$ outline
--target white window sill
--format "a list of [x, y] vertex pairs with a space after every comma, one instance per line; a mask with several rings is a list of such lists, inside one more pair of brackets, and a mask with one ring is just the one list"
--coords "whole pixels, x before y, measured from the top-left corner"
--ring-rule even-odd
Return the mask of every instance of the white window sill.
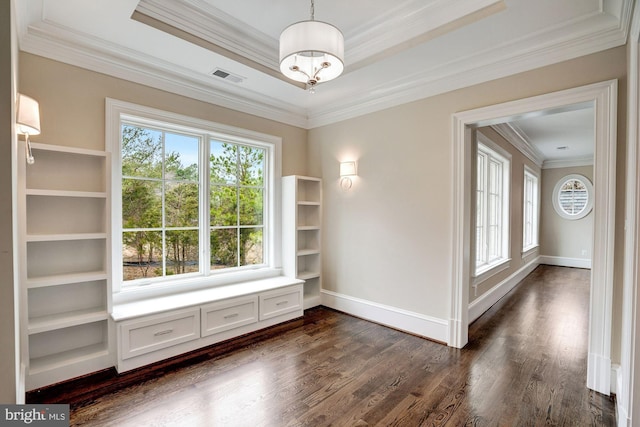
[[505, 258], [492, 265], [486, 266], [478, 270], [474, 276], [473, 275], [472, 286], [475, 287], [485, 281], [491, 277], [509, 268], [511, 259], [509, 258]]
[[539, 247], [539, 245], [537, 244], [535, 245], [524, 248], [523, 249], [521, 253], [522, 259], [524, 259], [538, 251]]
[[165, 295], [124, 303], [114, 304], [111, 316], [115, 321], [120, 321], [143, 316], [190, 307], [241, 296], [248, 295], [300, 284], [302, 280], [284, 276], [278, 276], [269, 278], [225, 285], [169, 295]]
[[113, 302], [114, 306], [139, 301], [143, 301], [166, 296], [175, 296], [196, 291], [216, 288], [231, 285], [241, 285], [244, 283], [281, 276], [282, 272], [281, 269], [271, 268], [261, 268], [257, 269], [249, 269], [241, 271], [205, 277], [194, 277], [155, 283], [145, 285], [141, 284], [136, 286], [124, 287], [113, 293]]

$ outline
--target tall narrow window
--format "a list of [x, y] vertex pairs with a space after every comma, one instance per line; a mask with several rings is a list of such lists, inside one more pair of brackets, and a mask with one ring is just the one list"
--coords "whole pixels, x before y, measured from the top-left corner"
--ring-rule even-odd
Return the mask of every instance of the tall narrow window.
[[539, 226], [539, 210], [538, 206], [539, 192], [539, 181], [537, 176], [529, 170], [525, 168], [524, 177], [523, 206], [523, 252], [528, 251], [538, 246]]
[[486, 138], [479, 134], [477, 157], [476, 196], [476, 236], [475, 259], [476, 267], [475, 271], [477, 276], [508, 260], [509, 220], [509, 190], [510, 162], [506, 153], [498, 152], [499, 148]]

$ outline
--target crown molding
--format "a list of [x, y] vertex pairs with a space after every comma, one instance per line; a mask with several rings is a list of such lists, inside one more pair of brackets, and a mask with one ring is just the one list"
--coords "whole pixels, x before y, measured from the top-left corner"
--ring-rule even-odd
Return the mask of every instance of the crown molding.
[[67, 28], [44, 20], [37, 27], [28, 27], [20, 39], [20, 50], [104, 74], [152, 87], [238, 111], [306, 129], [307, 115], [300, 108], [223, 81], [212, 81], [208, 76], [184, 69], [151, 56], [77, 33]]
[[593, 156], [588, 156], [590, 157], [585, 157], [569, 159], [553, 159], [545, 160], [542, 166], [542, 169], [548, 169], [567, 168], [571, 167], [592, 166], [594, 165], [594, 160]]
[[464, 2], [447, 0], [435, 0], [428, 2], [421, 0], [414, 0], [397, 6], [376, 20], [367, 22], [344, 35], [347, 43], [345, 55], [349, 60], [350, 64], [346, 67], [346, 72], [363, 66], [419, 44], [451, 30], [497, 12], [504, 10], [506, 6], [503, 0], [469, 0]]
[[[620, 19], [614, 19], [603, 12], [589, 15], [555, 27], [547, 28], [529, 36], [492, 46], [472, 56], [463, 57], [427, 70], [421, 70], [363, 92], [357, 97], [350, 96], [329, 105], [308, 110], [223, 81], [213, 81], [208, 77], [136, 51], [128, 50], [45, 20], [31, 26], [19, 21], [19, 46], [21, 50], [95, 71], [235, 110], [291, 125], [309, 129], [333, 123], [451, 91], [619, 46], [626, 44], [630, 21], [630, 13], [633, 0], [623, 0]], [[202, 0], [187, 0], [192, 4], [207, 3]], [[163, 4], [163, 0], [144, 0], [158, 2]]]
[[222, 48], [238, 54], [266, 67], [279, 72], [279, 48], [278, 41], [235, 18], [203, 0], [141, 0], [136, 7], [135, 12], [147, 16], [181, 30], [201, 39], [209, 41]]
[[525, 156], [541, 169], [544, 161], [544, 159], [542, 155], [531, 143], [523, 132], [515, 126], [509, 123], [499, 123], [490, 127], [493, 129]]
[[[570, 28], [569, 35], [559, 36], [560, 26], [541, 31], [532, 35], [493, 46], [472, 56], [462, 57], [433, 69], [406, 75], [382, 86], [371, 88], [366, 95], [340, 103], [334, 103], [328, 108], [312, 110], [309, 115], [309, 128], [322, 126], [437, 95], [561, 62], [626, 44], [628, 28], [619, 26], [618, 21], [600, 19], [603, 14], [593, 14], [562, 26], [566, 32]], [[633, 0], [623, 0], [627, 3]]]
[[[411, 0], [390, 8], [385, 15], [364, 23], [345, 34], [345, 56], [350, 60], [344, 74], [409, 48], [447, 31], [505, 9], [504, 0], [467, 0], [463, 2], [448, 0]], [[215, 52], [251, 66], [276, 77], [273, 73], [279, 73], [279, 40], [257, 30], [203, 0], [141, 0], [134, 12], [132, 18], [155, 28], [199, 45]]]

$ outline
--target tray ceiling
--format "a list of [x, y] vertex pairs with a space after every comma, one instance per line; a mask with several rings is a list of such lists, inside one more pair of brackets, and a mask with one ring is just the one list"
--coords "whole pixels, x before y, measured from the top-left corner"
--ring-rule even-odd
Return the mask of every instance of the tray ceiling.
[[392, 2], [385, 0], [315, 0], [315, 18], [338, 26], [345, 35], [345, 73], [335, 80], [319, 85], [315, 95], [282, 78], [278, 71], [278, 40], [281, 30], [292, 23], [309, 18], [309, 2], [302, 0], [245, 0], [238, 2], [219, 0], [31, 0], [16, 2], [19, 47], [24, 51], [292, 125], [311, 128], [490, 80], [625, 44], [633, 0], [408, 0]]

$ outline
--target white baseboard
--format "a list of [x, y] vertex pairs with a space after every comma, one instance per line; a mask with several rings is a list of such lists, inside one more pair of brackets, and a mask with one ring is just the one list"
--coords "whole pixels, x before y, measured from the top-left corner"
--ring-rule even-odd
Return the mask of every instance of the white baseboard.
[[578, 268], [591, 269], [592, 263], [591, 259], [574, 258], [553, 256], [549, 256], [541, 255], [539, 258], [539, 264], [558, 266], [571, 267]]
[[617, 395], [619, 392], [618, 388], [621, 380], [621, 366], [616, 364], [612, 364], [611, 367], [611, 386], [610, 384], [611, 393]]
[[632, 427], [632, 423], [630, 419], [628, 419], [628, 411], [626, 407], [626, 403], [627, 401], [623, 395], [624, 391], [622, 386], [623, 382], [622, 371], [622, 367], [617, 364], [611, 364], [611, 393], [616, 394], [616, 418], [618, 427]]
[[407, 332], [440, 342], [447, 343], [449, 338], [449, 326], [446, 320], [436, 318], [405, 310], [349, 296], [326, 290], [321, 290], [322, 304], [330, 308], [344, 312], [351, 315]]
[[610, 359], [594, 353], [588, 353], [588, 366], [587, 387], [602, 394], [609, 396], [611, 392], [611, 385], [612, 365]]
[[20, 362], [20, 370], [19, 372], [17, 389], [16, 404], [25, 404], [26, 398], [26, 366], [24, 362]]
[[539, 258], [536, 258], [525, 265], [517, 271], [496, 285], [469, 304], [469, 323], [473, 322], [496, 303], [510, 291], [539, 265]]

